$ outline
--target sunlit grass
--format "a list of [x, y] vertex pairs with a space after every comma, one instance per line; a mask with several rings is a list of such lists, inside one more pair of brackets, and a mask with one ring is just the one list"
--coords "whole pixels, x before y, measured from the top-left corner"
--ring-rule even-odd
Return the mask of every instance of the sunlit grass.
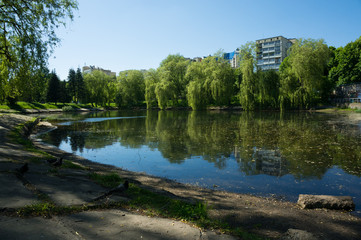
[[2, 104], [0, 105], [0, 109], [5, 110], [9, 110], [11, 109], [21, 111], [21, 110], [30, 109], [34, 109], [38, 110], [43, 109], [61, 109], [65, 107], [67, 107], [68, 110], [73, 109], [88, 108], [86, 109], [92, 108], [91, 104], [86, 104], [66, 103], [48, 103], [28, 102], [19, 101], [12, 105], [8, 104]]

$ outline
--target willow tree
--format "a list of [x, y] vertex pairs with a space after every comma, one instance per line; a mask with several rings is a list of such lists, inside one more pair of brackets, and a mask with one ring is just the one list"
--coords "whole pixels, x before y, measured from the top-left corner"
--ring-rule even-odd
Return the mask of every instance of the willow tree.
[[187, 87], [187, 97], [188, 105], [194, 110], [204, 109], [206, 107], [207, 101], [207, 96], [205, 86], [206, 78], [204, 66], [204, 63], [200, 62], [194, 62], [189, 66], [187, 70], [186, 77], [188, 79], [189, 83]]
[[[14, 0], [0, 0], [0, 65], [2, 69], [7, 68], [6, 73], [2, 71], [0, 83], [0, 88], [3, 89], [2, 94], [4, 94], [1, 98], [9, 98], [14, 99], [25, 92], [35, 91], [31, 83], [41, 78], [33, 77], [38, 73], [37, 70], [41, 71], [47, 64], [49, 53], [58, 43], [59, 39], [56, 35], [55, 30], [66, 22], [67, 18], [73, 19], [73, 12], [77, 7], [77, 1], [73, 0], [38, 0], [34, 1]], [[22, 89], [22, 86], [27, 86], [26, 90]]]
[[157, 99], [155, 91], [156, 86], [159, 81], [159, 79], [158, 72], [154, 69], [149, 69], [147, 72], [146, 71], [144, 76], [145, 80], [145, 100], [147, 105], [147, 109], [149, 109], [158, 105]]
[[241, 46], [239, 52], [239, 56], [240, 65], [239, 69], [241, 73], [241, 82], [239, 87], [240, 89], [238, 98], [239, 96], [240, 103], [243, 109], [248, 111], [256, 109], [257, 101], [256, 91], [257, 79], [254, 70], [255, 70], [256, 46], [255, 42], [248, 42]]
[[291, 103], [291, 107], [298, 108], [308, 108], [319, 102], [324, 91], [325, 86], [328, 86], [327, 70], [327, 66], [329, 59], [329, 47], [325, 44], [323, 39], [316, 40], [312, 39], [298, 39], [293, 45], [290, 50], [290, 53], [287, 60], [282, 63], [280, 68], [281, 76], [281, 90], [283, 102], [287, 97]]
[[260, 107], [260, 108], [265, 109], [269, 108], [273, 109], [277, 109], [279, 106], [279, 89], [280, 85], [279, 74], [274, 70], [269, 70], [267, 71], [261, 71], [257, 72], [256, 77], [257, 75], [257, 101]]
[[155, 91], [158, 102], [159, 108], [163, 109], [168, 106], [179, 106], [179, 101], [186, 100], [186, 87], [188, 83], [185, 77], [186, 71], [189, 64], [189, 60], [185, 59], [182, 55], [176, 54], [178, 55], [170, 55], [165, 59], [161, 63], [158, 69], [159, 81], [156, 86]]
[[239, 97], [242, 108], [247, 111], [254, 110], [256, 107], [256, 98], [255, 94], [256, 90], [256, 79], [254, 71], [254, 62], [253, 57], [249, 56], [246, 56], [242, 61], [240, 67], [242, 75], [242, 81], [240, 85], [240, 93]]
[[96, 70], [92, 72], [84, 75], [84, 80], [86, 92], [86, 97], [88, 102], [95, 104], [96, 107], [98, 105], [105, 106], [107, 102], [108, 104], [113, 101], [114, 101], [115, 97], [116, 90], [115, 79], [114, 77], [110, 76], [103, 72], [98, 70]]
[[232, 97], [233, 89], [235, 81], [235, 77], [234, 72], [229, 63], [224, 61], [223, 59], [213, 57], [209, 57], [204, 61], [205, 67], [205, 71], [206, 77], [205, 88], [210, 97], [210, 103], [219, 106], [225, 105], [229, 105]]
[[121, 102], [117, 101], [117, 105], [119, 106], [126, 107], [130, 107], [140, 105], [144, 102], [145, 91], [145, 87], [144, 76], [143, 72], [138, 70], [127, 70], [129, 71], [124, 71], [120, 73], [117, 79], [119, 88], [118, 91], [118, 95], [119, 93], [122, 97], [117, 99], [121, 99]]

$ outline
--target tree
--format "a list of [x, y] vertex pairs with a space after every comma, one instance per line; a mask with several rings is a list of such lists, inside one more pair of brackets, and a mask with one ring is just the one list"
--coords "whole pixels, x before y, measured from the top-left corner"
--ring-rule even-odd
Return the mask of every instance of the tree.
[[50, 75], [49, 84], [48, 82], [47, 98], [46, 98], [48, 102], [54, 102], [56, 103], [60, 101], [61, 95], [61, 84], [59, 79], [56, 73], [53, 71]]
[[257, 80], [254, 70], [256, 69], [255, 61], [256, 57], [256, 46], [254, 42], [248, 42], [241, 46], [239, 52], [239, 57], [240, 65], [239, 69], [241, 74], [240, 78], [241, 78], [239, 97], [240, 103], [243, 109], [248, 111], [249, 110], [253, 110], [256, 108], [257, 102], [256, 90]]
[[187, 68], [186, 78], [188, 78], [189, 83], [187, 87], [187, 98], [189, 106], [194, 110], [204, 109], [206, 107], [207, 103], [207, 95], [205, 87], [206, 77], [205, 73], [204, 62], [194, 62]]
[[279, 76], [277, 72], [273, 70], [268, 70], [270, 71], [261, 71], [257, 72], [257, 101], [260, 107], [260, 108], [264, 109], [269, 108], [273, 109], [277, 109], [279, 106], [278, 99], [279, 101], [279, 91], [280, 83]]
[[[13, 60], [20, 56], [21, 58], [25, 57], [29, 60], [36, 59], [40, 61], [47, 57], [46, 51], [56, 45], [59, 41], [59, 40], [54, 31], [61, 25], [65, 26], [65, 20], [68, 18], [73, 19], [73, 10], [77, 9], [77, 1], [73, 0], [38, 0], [34, 1], [14, 0], [0, 0], [0, 32], [0, 55], [9, 60]], [[22, 56], [16, 54], [19, 52], [27, 53]]]
[[178, 54], [176, 55], [170, 55], [165, 59], [161, 63], [159, 69], [158, 67], [159, 81], [155, 89], [156, 94], [159, 106], [162, 109], [169, 105], [172, 106], [179, 106], [179, 100], [186, 100], [186, 87], [188, 83], [185, 77], [186, 72], [189, 61], [182, 56]]
[[147, 109], [149, 109], [158, 105], [157, 98], [155, 93], [155, 89], [158, 82], [159, 82], [159, 78], [158, 73], [157, 71], [153, 69], [149, 69], [145, 74], [144, 79], [145, 77], [145, 100], [147, 105]]
[[85, 85], [83, 75], [80, 69], [81, 68], [77, 68], [76, 74], [75, 77], [77, 87], [76, 96], [76, 101], [78, 102], [83, 100], [85, 96]]
[[115, 79], [111, 76], [110, 76], [103, 72], [98, 70], [96, 70], [92, 72], [84, 75], [84, 79], [87, 99], [87, 101], [91, 103], [96, 106], [98, 105], [105, 106], [107, 102], [108, 104], [113, 101], [114, 101], [115, 97], [115, 92], [116, 92], [112, 87], [116, 88], [115, 87]]
[[242, 81], [240, 85], [240, 97], [239, 95], [241, 105], [243, 109], [248, 111], [250, 110], [254, 110], [256, 107], [256, 88], [256, 80], [254, 72], [254, 62], [253, 57], [249, 55], [250, 56], [245, 56], [241, 62], [240, 67], [242, 74]]
[[206, 91], [210, 94], [211, 100], [210, 98], [210, 103], [220, 106], [225, 105], [229, 105], [232, 95], [235, 81], [235, 77], [234, 72], [229, 63], [224, 61], [222, 58], [209, 57], [204, 61], [203, 61], [206, 66], [205, 75], [206, 73], [206, 80], [205, 85]]
[[68, 80], [68, 88], [70, 96], [73, 101], [76, 101], [77, 86], [76, 77], [76, 73], [74, 69], [70, 69], [68, 75], [67, 82]]
[[325, 91], [324, 87], [328, 85], [328, 79], [325, 75], [327, 72], [327, 67], [329, 60], [329, 49], [322, 39], [317, 40], [309, 39], [299, 39], [291, 48], [290, 54], [282, 63], [280, 67], [281, 81], [281, 87], [282, 99], [281, 103], [290, 102], [291, 107], [302, 108], [308, 108], [321, 100], [321, 96], [326, 94], [322, 93]]
[[138, 70], [127, 70], [129, 71], [124, 71], [119, 74], [118, 78], [118, 82], [119, 86], [118, 93], [122, 97], [118, 98], [120, 97], [117, 98], [122, 100], [120, 102], [118, 99], [117, 104], [118, 106], [129, 107], [141, 105], [143, 103], [145, 96], [145, 85], [143, 72]]
[[71, 96], [69, 92], [69, 90], [67, 86], [67, 82], [64, 80], [65, 81], [60, 81], [59, 90], [59, 101], [63, 103], [66, 103], [71, 101]]
[[361, 37], [354, 42], [348, 43], [345, 47], [341, 47], [335, 50], [334, 51], [334, 58], [332, 58], [329, 75], [330, 80], [337, 85], [352, 83], [361, 81]]
[[[0, 64], [2, 71], [0, 78], [1, 100], [15, 101], [24, 94], [24, 100], [35, 100], [39, 92], [44, 92], [43, 89], [39, 89], [39, 84], [43, 83], [42, 79], [40, 76], [46, 67], [49, 54], [59, 41], [55, 33], [55, 29], [64, 24], [67, 18], [73, 19], [73, 10], [77, 9], [77, 2], [74, 0], [38, 0], [34, 1], [14, 0], [0, 0]], [[27, 89], [23, 89], [25, 85]]]

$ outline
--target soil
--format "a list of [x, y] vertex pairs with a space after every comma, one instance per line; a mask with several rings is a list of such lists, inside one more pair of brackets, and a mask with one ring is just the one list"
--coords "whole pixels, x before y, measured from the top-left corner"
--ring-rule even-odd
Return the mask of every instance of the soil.
[[[246, 194], [240, 194], [196, 187], [196, 186], [181, 184], [171, 180], [147, 175], [143, 173], [126, 171], [122, 169], [107, 165], [99, 164], [69, 153], [67, 159], [77, 162], [99, 172], [117, 172], [121, 177], [150, 190], [164, 194], [174, 198], [182, 199], [193, 202], [202, 201], [207, 202], [210, 209], [209, 214], [213, 218], [228, 222], [231, 226], [240, 227], [249, 232], [254, 233], [267, 238], [274, 239], [280, 238], [289, 229], [297, 229], [304, 230], [311, 233], [319, 239], [361, 239], [361, 218], [354, 216], [349, 212], [323, 209], [314, 209], [312, 210], [302, 209], [295, 203], [280, 200], [276, 197], [268, 198], [259, 197]], [[0, 118], [0, 142], [4, 141], [4, 137], [1, 131], [2, 128], [10, 128], [27, 118], [19, 115], [12, 115], [12, 116]], [[35, 146], [55, 156], [62, 156], [64, 152], [54, 147], [42, 143], [33, 139]], [[47, 123], [41, 123], [37, 131], [49, 130], [52, 126]]]

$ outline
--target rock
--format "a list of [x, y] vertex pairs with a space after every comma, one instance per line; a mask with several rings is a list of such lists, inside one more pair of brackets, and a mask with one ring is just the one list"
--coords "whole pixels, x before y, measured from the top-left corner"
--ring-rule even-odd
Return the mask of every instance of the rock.
[[353, 210], [355, 209], [355, 205], [351, 196], [341, 196], [319, 195], [312, 195], [300, 194], [297, 203], [304, 209], [324, 208], [328, 209], [341, 210]]
[[293, 229], [288, 229], [288, 231], [279, 239], [282, 240], [316, 240], [319, 239], [312, 234], [308, 232], [303, 230]]

